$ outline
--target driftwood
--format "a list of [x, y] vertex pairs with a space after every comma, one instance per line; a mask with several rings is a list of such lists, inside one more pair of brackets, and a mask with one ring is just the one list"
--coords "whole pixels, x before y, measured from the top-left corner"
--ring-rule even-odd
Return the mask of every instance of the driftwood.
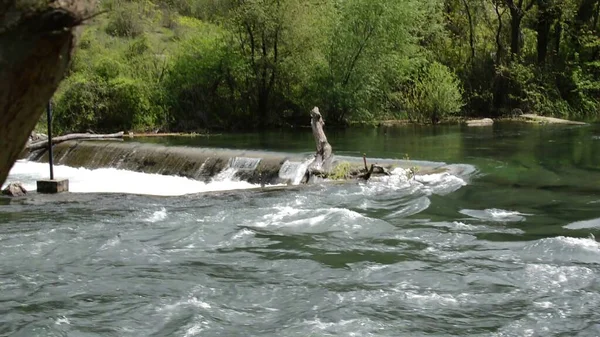
[[316, 146], [316, 154], [315, 159], [309, 166], [309, 172], [312, 174], [316, 174], [321, 175], [326, 174], [331, 171], [333, 158], [332, 153], [332, 148], [328, 141], [323, 128], [324, 122], [322, 116], [319, 111], [318, 107], [314, 107], [310, 113], [311, 117], [311, 126]]
[[361, 178], [365, 180], [369, 180], [374, 173], [376, 174], [391, 175], [391, 173], [385, 168], [381, 166], [376, 164], [372, 164], [369, 169], [366, 173], [360, 174], [359, 173], [358, 178]]
[[16, 0], [1, 0], [0, 6], [0, 186], [4, 183], [10, 169], [24, 147], [30, 134], [65, 73], [72, 55], [79, 26], [92, 15], [95, 0], [38, 0], [34, 1]]
[[[51, 140], [53, 145], [66, 141], [72, 140], [91, 139], [110, 139], [123, 138], [124, 134], [122, 131], [117, 133], [109, 134], [99, 134], [81, 133], [69, 134], [62, 136], [55, 137]], [[26, 148], [31, 151], [47, 148], [48, 140], [44, 140], [42, 141], [35, 142], [27, 145]]]

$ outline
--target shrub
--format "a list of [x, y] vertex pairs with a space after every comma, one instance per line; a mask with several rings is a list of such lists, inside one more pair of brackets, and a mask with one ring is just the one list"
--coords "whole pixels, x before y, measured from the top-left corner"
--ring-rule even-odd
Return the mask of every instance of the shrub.
[[329, 175], [329, 179], [336, 180], [340, 180], [348, 178], [348, 177], [350, 173], [351, 166], [349, 162], [341, 162], [335, 166]]
[[72, 132], [84, 132], [95, 127], [97, 116], [102, 114], [106, 108], [105, 101], [106, 89], [99, 80], [86, 77], [86, 74], [78, 73], [66, 79], [61, 86], [61, 91], [55, 96], [54, 113], [54, 123], [57, 134]]
[[110, 17], [105, 29], [106, 33], [112, 36], [119, 37], [130, 37], [132, 38], [140, 36], [144, 30], [142, 21], [137, 10], [132, 6], [125, 6], [117, 9]]
[[423, 75], [415, 81], [414, 85], [405, 96], [404, 103], [409, 118], [420, 122], [429, 121], [435, 124], [445, 117], [459, 112], [464, 105], [460, 83], [456, 75], [445, 66], [439, 63], [435, 62], [428, 67]]
[[98, 77], [85, 78], [85, 74], [78, 74], [67, 79], [55, 100], [56, 122], [57, 128], [60, 133], [75, 132], [85, 132], [89, 130], [108, 132], [136, 130], [148, 130], [162, 126], [164, 122], [162, 105], [156, 100], [155, 87], [140, 79], [134, 79], [121, 76], [108, 80]]

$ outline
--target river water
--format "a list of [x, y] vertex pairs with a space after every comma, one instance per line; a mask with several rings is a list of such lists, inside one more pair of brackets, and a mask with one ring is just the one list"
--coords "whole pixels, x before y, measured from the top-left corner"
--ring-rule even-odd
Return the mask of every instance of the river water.
[[[72, 178], [71, 189], [80, 192], [53, 196], [35, 195], [11, 201], [0, 199], [0, 279], [0, 336], [485, 336], [600, 336], [600, 245], [593, 236], [600, 234], [600, 127], [500, 126], [482, 129], [409, 127], [331, 132], [329, 137], [336, 153], [345, 155], [437, 161], [463, 165], [462, 174], [431, 174], [410, 179], [400, 170], [380, 181], [257, 190], [245, 182], [217, 181], [207, 184], [176, 177], [155, 176], [108, 169], [96, 170], [57, 168], [58, 173]], [[224, 135], [191, 139], [149, 140], [174, 145], [190, 145], [309, 152], [312, 147], [309, 130], [268, 134]], [[29, 184], [46, 173], [44, 164], [19, 162], [10, 175]], [[239, 190], [197, 194], [203, 191], [239, 188]], [[163, 195], [121, 194], [124, 183], [128, 192]]]

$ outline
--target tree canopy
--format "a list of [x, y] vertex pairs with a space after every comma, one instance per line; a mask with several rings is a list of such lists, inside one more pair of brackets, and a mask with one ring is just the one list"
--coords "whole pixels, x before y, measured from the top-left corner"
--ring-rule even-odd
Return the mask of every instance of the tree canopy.
[[600, 0], [273, 0], [173, 0], [162, 2], [147, 0], [103, 0], [100, 7], [108, 13], [94, 18], [84, 33], [68, 76], [55, 96], [58, 132], [97, 130], [154, 130], [193, 131], [211, 129], [232, 130], [307, 125], [307, 110], [318, 105], [329, 124], [369, 123], [386, 119], [403, 119], [435, 123], [453, 116], [509, 117], [515, 109], [573, 119], [592, 119], [597, 117], [600, 106], [600, 45], [599, 24]]

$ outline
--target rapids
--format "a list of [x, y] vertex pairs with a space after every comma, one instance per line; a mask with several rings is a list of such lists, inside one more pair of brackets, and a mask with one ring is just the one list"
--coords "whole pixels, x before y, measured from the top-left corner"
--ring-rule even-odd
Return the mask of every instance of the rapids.
[[[114, 168], [57, 167], [57, 174], [71, 179], [72, 193], [0, 200], [0, 336], [534, 336], [600, 336], [600, 281], [599, 206], [600, 156], [599, 128], [540, 128], [497, 125], [488, 130], [434, 129], [404, 129], [332, 135], [329, 140], [342, 155], [360, 157], [356, 152], [358, 138], [374, 158], [402, 158], [406, 152], [417, 159], [451, 163], [448, 171], [411, 177], [404, 168], [397, 168], [392, 176], [372, 181], [264, 188], [229, 175], [197, 180], [178, 176], [142, 173]], [[225, 143], [256, 150], [282, 151], [280, 141], [248, 137], [242, 142], [234, 135], [187, 145], [224, 147]], [[14, 168], [9, 179], [25, 181], [26, 187], [47, 174], [47, 164], [21, 160]], [[310, 140], [288, 135], [281, 138], [302, 157], [311, 151]], [[283, 164], [279, 174], [293, 180], [304, 161], [295, 159]], [[254, 163], [229, 161], [222, 169], [252, 169]]]

